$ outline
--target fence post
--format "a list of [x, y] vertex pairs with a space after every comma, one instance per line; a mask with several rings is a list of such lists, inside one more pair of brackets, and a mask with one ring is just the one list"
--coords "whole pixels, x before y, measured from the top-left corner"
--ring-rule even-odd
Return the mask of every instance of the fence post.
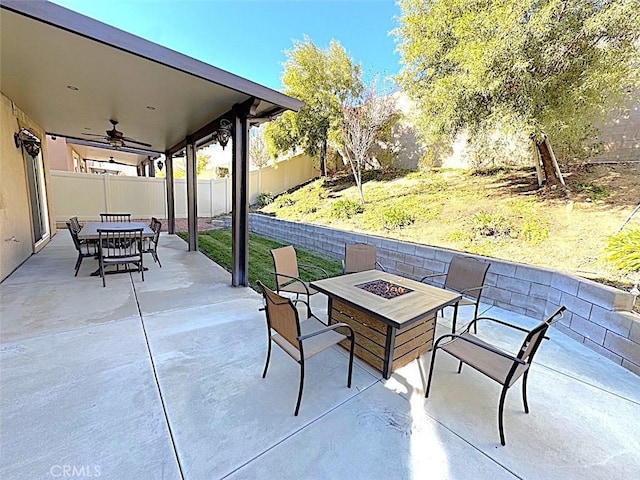
[[103, 182], [104, 196], [105, 212], [110, 212], [111, 210], [111, 204], [110, 199], [111, 199], [109, 175], [106, 174], [102, 176], [104, 180]]

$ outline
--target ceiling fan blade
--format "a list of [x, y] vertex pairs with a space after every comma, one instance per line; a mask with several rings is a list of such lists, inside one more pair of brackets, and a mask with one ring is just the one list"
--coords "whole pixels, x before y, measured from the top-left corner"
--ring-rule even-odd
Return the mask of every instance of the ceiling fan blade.
[[122, 137], [122, 140], [129, 143], [133, 143], [144, 146], [149, 147], [150, 147], [153, 145], [139, 141], [136, 140], [128, 137]]
[[105, 136], [106, 135], [91, 133], [87, 133], [83, 132], [82, 135], [91, 136], [100, 137], [104, 138]]

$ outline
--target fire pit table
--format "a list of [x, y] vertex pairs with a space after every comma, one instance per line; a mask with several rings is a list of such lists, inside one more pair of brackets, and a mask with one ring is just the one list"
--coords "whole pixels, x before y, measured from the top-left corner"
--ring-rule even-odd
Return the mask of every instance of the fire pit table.
[[460, 295], [446, 290], [377, 270], [371, 270], [311, 282], [313, 288], [327, 295], [329, 299], [328, 310], [330, 324], [342, 322], [350, 325], [356, 332], [356, 343], [355, 352], [357, 356], [381, 372], [385, 378], [389, 378], [392, 372], [415, 359], [432, 348], [435, 328], [435, 316], [438, 311], [447, 306], [456, 304], [461, 299]]

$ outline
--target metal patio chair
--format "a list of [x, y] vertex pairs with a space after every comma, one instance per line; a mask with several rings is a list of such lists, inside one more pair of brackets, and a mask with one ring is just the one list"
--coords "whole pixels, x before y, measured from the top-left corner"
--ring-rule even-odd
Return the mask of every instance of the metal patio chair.
[[99, 238], [98, 243], [98, 252], [100, 277], [102, 277], [103, 287], [106, 287], [105, 276], [105, 267], [113, 265], [117, 267], [123, 265], [127, 267], [131, 265], [137, 266], [137, 270], [141, 273], [142, 281], [144, 281], [143, 250], [142, 249], [142, 228], [128, 230], [116, 229], [98, 229]]
[[162, 268], [161, 263], [157, 254], [157, 248], [159, 240], [162, 224], [157, 218], [153, 217], [149, 226], [150, 226], [154, 233], [153, 237], [143, 239], [143, 253], [147, 253], [151, 254], [155, 262], [159, 264], [160, 268]]
[[101, 222], [131, 222], [131, 213], [100, 213]]
[[345, 244], [345, 253], [343, 261], [343, 273], [346, 274], [378, 269], [385, 271], [382, 265], [377, 260], [377, 249], [376, 245], [361, 243], [351, 243], [349, 244]]
[[471, 257], [454, 256], [446, 273], [440, 273], [428, 275], [420, 279], [423, 282], [428, 279], [445, 276], [444, 288], [462, 294], [462, 299], [454, 306], [452, 333], [455, 332], [459, 306], [468, 306], [472, 305], [475, 307], [473, 319], [477, 317], [481, 295], [487, 272], [491, 264]]
[[[534, 357], [550, 325], [561, 319], [566, 307], [562, 306], [545, 320], [530, 330], [499, 320], [487, 317], [475, 318], [465, 329], [462, 334], [445, 334], [438, 338], [434, 345], [425, 396], [428, 399], [434, 368], [436, 355], [439, 348], [459, 360], [458, 373], [462, 371], [462, 365], [466, 364], [497, 382], [502, 386], [498, 409], [498, 424], [501, 444], [505, 446], [505, 440], [503, 422], [503, 411], [507, 391], [519, 378], [523, 376], [522, 387], [523, 402], [525, 413], [529, 413], [527, 398], [527, 382], [529, 370]], [[486, 320], [527, 333], [525, 338], [517, 354], [513, 355], [500, 349], [470, 333], [470, 327], [481, 320]]]
[[79, 269], [84, 258], [95, 258], [98, 254], [97, 244], [96, 244], [95, 240], [80, 240], [78, 237], [78, 233], [80, 232], [80, 228], [75, 226], [71, 221], [67, 221], [66, 223], [75, 247], [78, 252], [78, 257], [75, 266], [75, 276], [77, 276]]
[[[327, 278], [328, 274], [324, 269], [312, 265], [298, 264], [296, 252], [293, 246], [286, 246], [280, 248], [271, 250], [274, 266], [274, 273], [276, 282], [276, 291], [278, 294], [282, 292], [292, 293], [296, 295], [296, 300], [301, 295], [307, 295], [307, 304], [309, 307], [311, 296], [320, 293], [311, 287], [308, 282], [301, 279], [299, 268], [307, 271], [314, 270], [320, 273], [321, 278]], [[307, 314], [311, 316], [310, 306]]]
[[[346, 339], [350, 339], [350, 351], [347, 384], [347, 388], [351, 388], [355, 342], [355, 333], [349, 325], [342, 323], [338, 323], [328, 326], [324, 324], [316, 317], [311, 314], [306, 320], [300, 321], [298, 311], [294, 303], [300, 302], [307, 303], [301, 300], [294, 300], [281, 296], [267, 288], [262, 282], [257, 281], [263, 295], [267, 323], [268, 345], [267, 357], [262, 377], [266, 377], [271, 355], [271, 345], [273, 341], [300, 365], [299, 391], [294, 416], [298, 416], [304, 387], [305, 361]], [[336, 331], [341, 328], [348, 330], [349, 335], [344, 335]]]

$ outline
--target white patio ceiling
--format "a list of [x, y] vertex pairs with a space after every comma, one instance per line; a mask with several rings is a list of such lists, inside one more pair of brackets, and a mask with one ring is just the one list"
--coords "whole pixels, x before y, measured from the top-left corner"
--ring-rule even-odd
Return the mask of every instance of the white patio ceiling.
[[[287, 109], [299, 110], [303, 103], [273, 90], [48, 2], [3, 0], [0, 11], [0, 81], [2, 92], [49, 133], [61, 136], [88, 139], [83, 133], [103, 133], [111, 127], [108, 119], [115, 119], [124, 135], [152, 145], [147, 151], [165, 152], [229, 110], [236, 103], [241, 103], [253, 97], [261, 100], [256, 110], [256, 117], [273, 115]], [[233, 41], [227, 43], [228, 48], [233, 48]]]

